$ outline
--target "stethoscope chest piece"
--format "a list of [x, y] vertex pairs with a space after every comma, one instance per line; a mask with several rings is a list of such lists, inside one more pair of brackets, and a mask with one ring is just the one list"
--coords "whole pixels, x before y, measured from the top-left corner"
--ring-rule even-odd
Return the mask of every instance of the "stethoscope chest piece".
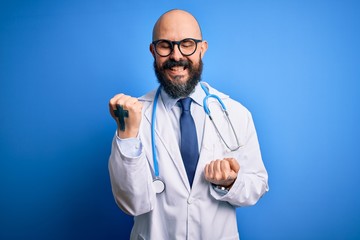
[[153, 185], [154, 189], [157, 194], [162, 193], [165, 189], [165, 183], [159, 178], [155, 178], [153, 181]]

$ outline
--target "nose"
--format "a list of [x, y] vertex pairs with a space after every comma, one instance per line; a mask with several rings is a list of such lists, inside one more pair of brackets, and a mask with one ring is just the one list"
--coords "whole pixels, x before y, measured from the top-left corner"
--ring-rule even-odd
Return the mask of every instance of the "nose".
[[173, 45], [173, 50], [170, 55], [169, 57], [174, 60], [177, 61], [178, 61], [182, 60], [183, 56], [179, 49], [179, 46], [176, 44]]

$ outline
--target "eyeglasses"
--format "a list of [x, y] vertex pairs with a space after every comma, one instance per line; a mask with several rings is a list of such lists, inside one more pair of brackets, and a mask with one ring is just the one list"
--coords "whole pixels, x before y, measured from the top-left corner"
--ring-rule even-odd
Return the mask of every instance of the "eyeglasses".
[[176, 44], [178, 45], [178, 48], [181, 54], [185, 56], [189, 56], [195, 53], [195, 52], [197, 48], [197, 43], [202, 42], [202, 40], [195, 39], [191, 38], [187, 38], [180, 41], [171, 41], [163, 39], [160, 39], [152, 42], [155, 48], [156, 53], [162, 57], [166, 57], [170, 55], [173, 51], [175, 43]]

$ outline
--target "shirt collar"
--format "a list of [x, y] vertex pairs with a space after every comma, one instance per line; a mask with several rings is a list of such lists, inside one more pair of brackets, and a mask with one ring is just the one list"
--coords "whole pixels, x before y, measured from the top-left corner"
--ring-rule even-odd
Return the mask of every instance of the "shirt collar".
[[[195, 86], [195, 87], [194, 91], [189, 95], [195, 103], [201, 106], [203, 106], [203, 99], [204, 99], [206, 95], [204, 91], [201, 87], [200, 82]], [[165, 107], [167, 111], [171, 110], [177, 103], [180, 98], [173, 99], [165, 92], [163, 88], [161, 90], [161, 96], [164, 103]]]

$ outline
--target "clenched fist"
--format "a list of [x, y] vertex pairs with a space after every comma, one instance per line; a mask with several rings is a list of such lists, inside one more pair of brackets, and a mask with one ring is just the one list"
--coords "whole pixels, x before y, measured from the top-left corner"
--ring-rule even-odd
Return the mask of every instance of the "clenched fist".
[[232, 158], [225, 158], [221, 160], [215, 160], [206, 165], [204, 170], [205, 178], [208, 181], [216, 185], [226, 187], [231, 187], [237, 177], [237, 175], [240, 169], [240, 166], [236, 159]]
[[[117, 123], [118, 129], [118, 136], [123, 139], [128, 138], [135, 138], [138, 134], [142, 117], [142, 103], [136, 98], [127, 95], [121, 94], [116, 94], [109, 102], [109, 110], [111, 115]], [[114, 113], [117, 109], [117, 105], [120, 105], [124, 110], [128, 112], [127, 116], [124, 118], [125, 128], [122, 132], [120, 129], [120, 123], [118, 118]]]

